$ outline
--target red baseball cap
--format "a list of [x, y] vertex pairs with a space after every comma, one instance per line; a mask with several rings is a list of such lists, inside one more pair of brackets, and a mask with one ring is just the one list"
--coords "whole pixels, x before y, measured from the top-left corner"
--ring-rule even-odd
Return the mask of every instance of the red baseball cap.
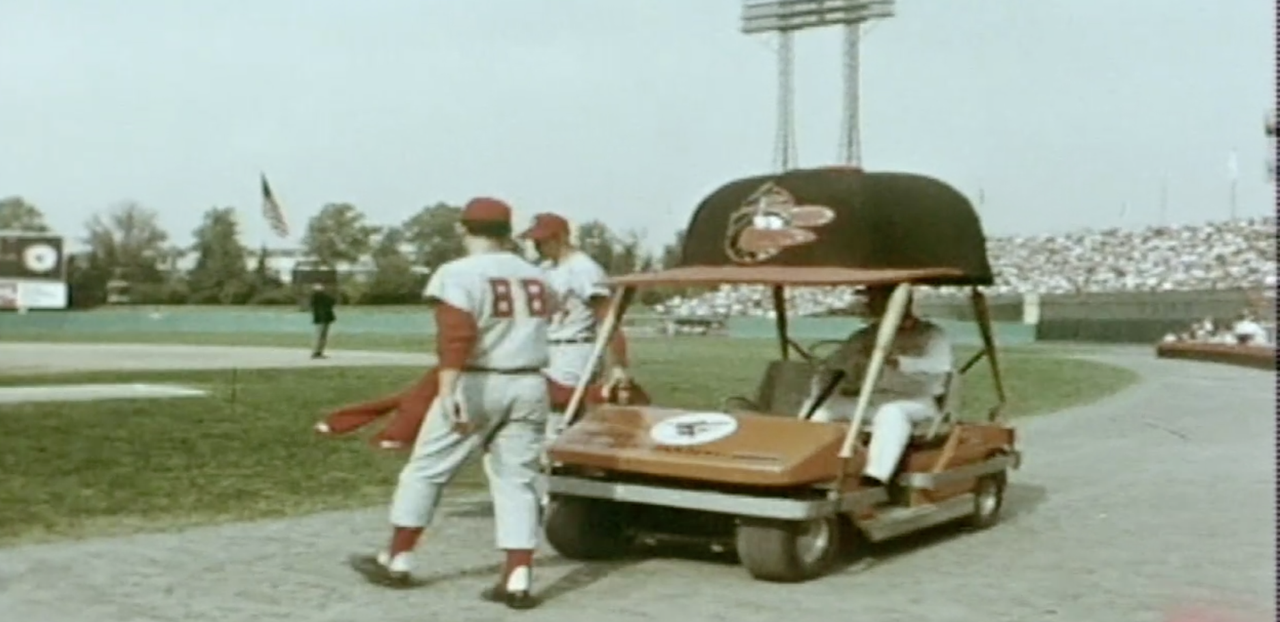
[[535, 215], [531, 227], [520, 234], [519, 238], [535, 241], [543, 241], [559, 235], [569, 236], [570, 232], [569, 222], [565, 218], [553, 213], [542, 213]]
[[461, 220], [465, 222], [479, 222], [510, 223], [512, 211], [508, 204], [498, 199], [487, 197], [478, 197], [469, 201], [462, 210]]

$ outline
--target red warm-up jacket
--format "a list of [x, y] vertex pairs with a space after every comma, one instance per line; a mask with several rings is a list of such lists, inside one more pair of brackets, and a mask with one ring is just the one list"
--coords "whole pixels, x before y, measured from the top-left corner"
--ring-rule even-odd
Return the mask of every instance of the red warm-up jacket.
[[[438, 369], [432, 367], [416, 383], [401, 392], [374, 400], [346, 406], [332, 412], [316, 425], [316, 431], [329, 436], [345, 435], [391, 415], [385, 426], [370, 440], [374, 446], [381, 449], [402, 450], [412, 447], [429, 408], [439, 392]], [[548, 380], [548, 387], [553, 411], [562, 412], [567, 408], [574, 389]], [[587, 405], [619, 402], [619, 392], [615, 389], [607, 398], [603, 394], [603, 385], [590, 385], [584, 398]], [[650, 403], [647, 395], [639, 385], [631, 382], [627, 388], [626, 403], [633, 405], [644, 405]]]

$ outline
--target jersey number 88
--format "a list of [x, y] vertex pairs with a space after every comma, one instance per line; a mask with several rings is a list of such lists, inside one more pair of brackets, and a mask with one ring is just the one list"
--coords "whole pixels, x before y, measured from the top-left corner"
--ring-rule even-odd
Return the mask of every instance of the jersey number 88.
[[523, 291], [527, 306], [526, 312], [529, 317], [544, 317], [548, 314], [547, 291], [545, 283], [537, 279], [522, 279], [513, 282], [507, 279], [494, 278], [489, 280], [493, 301], [492, 316], [499, 319], [512, 318], [515, 314], [515, 302], [512, 291], [514, 286], [520, 287]]

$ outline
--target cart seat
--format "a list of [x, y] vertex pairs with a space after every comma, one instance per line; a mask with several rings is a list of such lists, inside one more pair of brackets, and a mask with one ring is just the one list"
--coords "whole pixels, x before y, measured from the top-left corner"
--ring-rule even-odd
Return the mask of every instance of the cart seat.
[[795, 416], [807, 398], [810, 390], [813, 367], [808, 362], [797, 360], [774, 360], [769, 363], [758, 386], [756, 394], [756, 402], [764, 412]]
[[745, 408], [762, 414], [795, 417], [810, 392], [812, 373], [812, 367], [808, 362], [797, 360], [774, 360], [768, 364], [755, 392], [754, 398], [738, 396], [727, 398], [724, 405], [728, 408]]

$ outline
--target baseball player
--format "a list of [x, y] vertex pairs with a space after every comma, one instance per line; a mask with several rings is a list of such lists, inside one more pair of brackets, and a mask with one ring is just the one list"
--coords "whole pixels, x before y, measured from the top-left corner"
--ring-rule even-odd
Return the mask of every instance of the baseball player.
[[[543, 265], [548, 284], [558, 298], [548, 331], [550, 350], [550, 362], [544, 373], [552, 383], [552, 392], [571, 393], [581, 379], [581, 373], [591, 356], [598, 326], [608, 312], [609, 292], [606, 272], [596, 261], [571, 243], [569, 222], [558, 214], [542, 213], [536, 215], [530, 228], [520, 234], [520, 238], [532, 242]], [[617, 330], [608, 348], [609, 360], [602, 390], [607, 395], [613, 388], [629, 384], [626, 340], [621, 330]], [[560, 431], [563, 413], [552, 413], [547, 428], [547, 439], [554, 438]], [[568, 402], [568, 395], [553, 395], [554, 403]]]
[[502, 240], [511, 235], [510, 207], [497, 199], [477, 198], [465, 205], [461, 219], [467, 256], [441, 265], [427, 283], [423, 296], [434, 306], [439, 358], [438, 393], [416, 438], [410, 456], [399, 477], [390, 510], [393, 532], [388, 549], [372, 556], [353, 556], [351, 565], [373, 583], [397, 587], [409, 584], [412, 554], [425, 529], [430, 525], [443, 489], [470, 454], [478, 449], [486, 452], [486, 471], [494, 504], [497, 546], [507, 554], [499, 583], [485, 591], [482, 597], [518, 610], [537, 605], [531, 591], [532, 556], [540, 534], [539, 496], [535, 485], [549, 405], [547, 384], [540, 370], [548, 364], [547, 329], [553, 301], [540, 269], [504, 248]]
[[[953, 350], [944, 330], [937, 324], [915, 316], [908, 305], [879, 379], [871, 395], [867, 420], [873, 427], [862, 479], [863, 486], [880, 486], [889, 484], [909, 443], [914, 422], [928, 421], [941, 415], [937, 401], [945, 392], [947, 375], [953, 370]], [[848, 420], [856, 409], [857, 396], [876, 339], [880, 321], [893, 290], [889, 287], [872, 287], [865, 292], [869, 324], [853, 333], [838, 351], [829, 356], [823, 366], [829, 370], [844, 370], [846, 375], [838, 390], [828, 398], [814, 414], [813, 421]], [[807, 410], [815, 397], [812, 393], [803, 409]], [[813, 389], [815, 394], [821, 383], [815, 382]]]

